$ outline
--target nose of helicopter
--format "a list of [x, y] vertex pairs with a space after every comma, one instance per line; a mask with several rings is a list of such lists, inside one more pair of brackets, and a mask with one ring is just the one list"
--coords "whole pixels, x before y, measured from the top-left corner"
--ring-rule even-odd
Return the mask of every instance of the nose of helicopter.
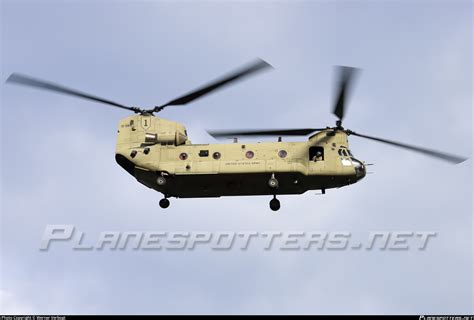
[[360, 180], [364, 178], [366, 174], [366, 168], [363, 162], [354, 158], [353, 157], [352, 162], [353, 162], [357, 180]]

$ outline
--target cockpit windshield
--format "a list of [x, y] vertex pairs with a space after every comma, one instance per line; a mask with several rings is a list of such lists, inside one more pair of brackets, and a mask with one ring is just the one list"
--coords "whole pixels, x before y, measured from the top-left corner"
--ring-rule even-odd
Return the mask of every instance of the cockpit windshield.
[[349, 149], [344, 148], [340, 148], [338, 151], [338, 154], [342, 157], [353, 157], [353, 155]]

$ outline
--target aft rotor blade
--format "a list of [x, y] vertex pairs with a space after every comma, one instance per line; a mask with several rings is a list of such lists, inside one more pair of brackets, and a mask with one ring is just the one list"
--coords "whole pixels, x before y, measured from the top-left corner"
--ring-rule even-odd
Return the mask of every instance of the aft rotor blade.
[[335, 101], [333, 112], [341, 121], [344, 116], [349, 92], [354, 81], [354, 77], [359, 70], [359, 69], [351, 67], [343, 66], [338, 66], [337, 69], [338, 84], [337, 82]]
[[116, 107], [136, 112], [140, 109], [132, 107], [127, 106], [105, 99], [69, 88], [43, 80], [33, 78], [29, 76], [16, 73], [12, 73], [6, 81], [7, 83], [18, 84], [35, 88], [42, 89], [73, 96], [90, 100], [110, 105]]
[[314, 132], [319, 131], [326, 130], [326, 128], [307, 128], [305, 129], [289, 129], [267, 130], [256, 130], [228, 131], [207, 131], [210, 135], [216, 138], [225, 137], [251, 136], [305, 136]]
[[173, 100], [163, 105], [155, 107], [154, 112], [157, 112], [168, 106], [177, 105], [184, 105], [197, 99], [212, 92], [225, 86], [230, 84], [235, 81], [240, 80], [245, 77], [268, 68], [272, 68], [272, 66], [265, 61], [258, 58], [256, 61], [240, 69], [235, 71], [199, 88]]
[[356, 133], [357, 132], [348, 131], [349, 134], [376, 141], [384, 143], [406, 149], [420, 153], [429, 156], [456, 164], [461, 163], [467, 159], [467, 158], [449, 154], [443, 152], [425, 148], [420, 147], [394, 141], [384, 139], [365, 135]]

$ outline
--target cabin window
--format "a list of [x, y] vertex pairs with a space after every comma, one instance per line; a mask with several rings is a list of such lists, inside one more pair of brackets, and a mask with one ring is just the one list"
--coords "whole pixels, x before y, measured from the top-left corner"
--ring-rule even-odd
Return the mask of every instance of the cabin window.
[[252, 151], [247, 151], [246, 154], [245, 154], [248, 159], [252, 159], [254, 156], [254, 152]]
[[179, 157], [180, 160], [186, 160], [188, 157], [187, 153], [184, 153], [184, 152], [180, 154]]
[[220, 152], [214, 152], [213, 155], [213, 159], [217, 160], [221, 158], [221, 156]]
[[320, 146], [309, 147], [309, 160], [312, 161], [324, 161], [324, 148]]
[[285, 150], [280, 150], [278, 153], [279, 157], [281, 158], [285, 158], [287, 155], [287, 151]]
[[207, 150], [200, 150], [199, 155], [201, 157], [208, 157], [209, 155], [209, 151]]

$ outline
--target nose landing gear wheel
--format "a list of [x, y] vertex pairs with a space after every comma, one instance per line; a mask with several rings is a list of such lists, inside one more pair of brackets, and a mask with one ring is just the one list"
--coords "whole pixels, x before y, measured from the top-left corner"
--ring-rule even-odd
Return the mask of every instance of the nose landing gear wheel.
[[269, 204], [270, 204], [270, 209], [274, 211], [278, 211], [280, 208], [280, 202], [276, 197], [275, 195], [274, 198], [271, 200]]
[[156, 181], [159, 186], [164, 186], [166, 183], [167, 182], [165, 177], [163, 176], [158, 176], [157, 180]]
[[279, 187], [279, 183], [277, 179], [275, 177], [273, 173], [271, 177], [268, 181], [268, 186], [272, 189], [277, 189]]
[[164, 209], [169, 207], [170, 203], [170, 201], [166, 198], [164, 198], [160, 200], [159, 203], [160, 207]]

